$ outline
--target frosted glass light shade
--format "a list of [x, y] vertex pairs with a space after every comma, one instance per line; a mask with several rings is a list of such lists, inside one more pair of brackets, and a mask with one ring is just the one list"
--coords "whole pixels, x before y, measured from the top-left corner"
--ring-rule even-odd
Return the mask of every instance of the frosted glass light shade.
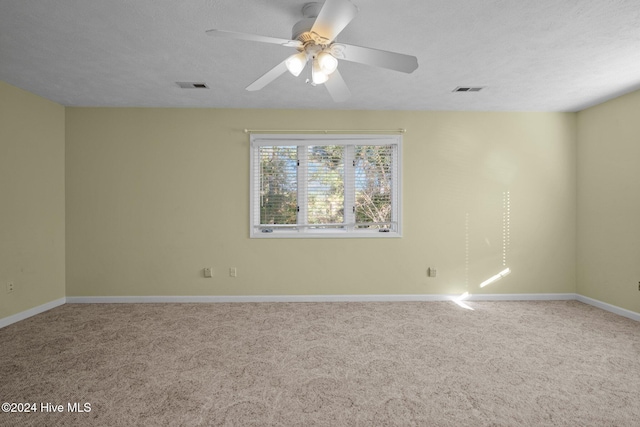
[[313, 60], [312, 71], [312, 80], [314, 84], [322, 84], [326, 82], [328, 80], [329, 76], [324, 72], [322, 70], [319, 63], [318, 59], [317, 58]]
[[334, 72], [337, 68], [338, 64], [338, 61], [330, 52], [324, 51], [318, 54], [317, 58], [321, 69], [325, 74], [329, 75]]
[[293, 55], [286, 59], [285, 64], [290, 73], [295, 76], [299, 76], [302, 71], [305, 67], [307, 59], [305, 52], [300, 52]]

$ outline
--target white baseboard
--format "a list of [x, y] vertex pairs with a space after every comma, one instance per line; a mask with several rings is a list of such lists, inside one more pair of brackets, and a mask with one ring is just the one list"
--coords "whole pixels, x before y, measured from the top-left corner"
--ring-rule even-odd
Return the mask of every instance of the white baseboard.
[[254, 295], [250, 296], [135, 296], [91, 297], [67, 297], [67, 303], [210, 303], [263, 302], [364, 302], [387, 301], [441, 301], [450, 300], [452, 296], [442, 295]]
[[629, 318], [636, 321], [640, 321], [640, 314], [633, 311], [629, 310], [613, 305], [578, 294], [576, 299], [579, 301], [613, 313], [621, 316]]
[[[448, 301], [458, 299], [460, 295], [432, 294], [384, 294], [380, 295], [281, 295], [235, 296], [94, 296], [80, 296], [61, 298], [19, 313], [0, 319], [0, 328], [2, 328], [67, 303], [221, 303], [244, 302], [361, 302]], [[550, 293], [548, 294], [472, 294], [465, 298], [466, 301], [529, 301], [576, 300], [633, 320], [640, 321], [640, 313], [635, 312], [574, 293]]]
[[[103, 296], [89, 297], [81, 296], [67, 297], [67, 303], [212, 303], [235, 302], [390, 302], [413, 301], [448, 301], [458, 298], [460, 295], [434, 294], [391, 294], [365, 295], [268, 295], [246, 296], [111, 296], [107, 297]], [[576, 300], [576, 294], [570, 293], [552, 293], [550, 294], [471, 294], [465, 299], [469, 301], [515, 301], [538, 300]]]
[[54, 308], [62, 305], [66, 303], [66, 298], [62, 298], [55, 300], [33, 308], [29, 309], [7, 317], [0, 319], [0, 328], [3, 328], [12, 324], [26, 319]]

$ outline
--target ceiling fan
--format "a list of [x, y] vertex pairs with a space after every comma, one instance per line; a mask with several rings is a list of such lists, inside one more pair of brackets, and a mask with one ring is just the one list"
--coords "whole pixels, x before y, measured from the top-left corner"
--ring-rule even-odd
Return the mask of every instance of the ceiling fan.
[[357, 7], [349, 0], [325, 0], [324, 3], [308, 3], [303, 6], [302, 11], [304, 18], [293, 26], [291, 40], [272, 37], [213, 29], [205, 32], [211, 36], [268, 43], [295, 48], [298, 52], [290, 56], [245, 88], [249, 91], [256, 91], [261, 89], [287, 71], [298, 77], [309, 61], [311, 65], [311, 79], [306, 80], [313, 85], [324, 84], [335, 102], [343, 102], [352, 95], [337, 68], [339, 59], [409, 73], [418, 68], [417, 58], [413, 56], [336, 42], [336, 37], [352, 20], [358, 12]]

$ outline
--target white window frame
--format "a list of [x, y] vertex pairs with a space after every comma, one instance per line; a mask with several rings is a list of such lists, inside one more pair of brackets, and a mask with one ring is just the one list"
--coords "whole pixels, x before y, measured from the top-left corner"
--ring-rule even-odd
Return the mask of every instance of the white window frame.
[[[402, 237], [402, 135], [334, 134], [250, 134], [250, 238], [397, 238]], [[345, 145], [347, 154], [346, 159], [353, 158], [353, 145], [396, 145], [396, 151], [392, 167], [395, 171], [392, 191], [396, 196], [392, 198], [392, 217], [393, 229], [387, 232], [367, 229], [357, 229], [353, 227], [341, 228], [328, 228], [320, 229], [300, 227], [296, 229], [292, 227], [268, 227], [260, 224], [260, 213], [259, 174], [253, 169], [259, 165], [259, 151], [257, 147], [275, 145], [304, 147], [314, 145]], [[347, 168], [345, 163], [345, 206], [355, 206], [355, 180], [354, 169]], [[345, 209], [344, 223], [349, 224], [355, 223], [355, 213], [350, 209]], [[299, 195], [300, 212], [298, 216], [298, 221], [306, 215], [304, 211], [304, 195]], [[267, 228], [270, 232], [263, 232]]]

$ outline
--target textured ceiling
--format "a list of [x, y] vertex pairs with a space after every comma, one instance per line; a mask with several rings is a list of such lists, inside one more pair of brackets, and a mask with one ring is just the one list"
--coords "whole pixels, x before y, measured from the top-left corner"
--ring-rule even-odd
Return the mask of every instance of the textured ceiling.
[[[288, 38], [306, 0], [109, 0], [0, 0], [0, 80], [68, 106], [214, 107], [235, 108], [293, 108], [411, 110], [560, 111], [577, 111], [640, 87], [640, 0], [397, 0], [354, 0], [360, 12], [337, 40], [347, 43], [410, 54], [418, 57], [419, 69], [409, 74], [341, 61], [340, 70], [353, 95], [345, 103], [334, 104], [325, 88], [306, 85], [304, 72], [298, 79], [287, 73], [259, 92], [246, 92], [245, 87], [296, 50], [275, 45], [208, 37], [204, 31], [211, 28]], [[181, 89], [175, 82], [206, 82], [209, 90]], [[452, 93], [456, 86], [484, 86], [478, 93]]]

